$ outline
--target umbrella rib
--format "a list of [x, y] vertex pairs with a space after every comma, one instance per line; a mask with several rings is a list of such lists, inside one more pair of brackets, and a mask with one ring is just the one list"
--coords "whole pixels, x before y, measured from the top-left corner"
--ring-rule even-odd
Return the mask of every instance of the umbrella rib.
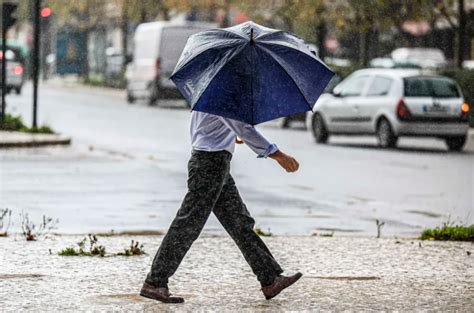
[[[210, 49], [206, 49], [193, 56], [178, 68], [175, 68], [175, 69], [171, 75], [170, 75], [169, 79], [171, 79], [174, 75], [177, 72], [189, 64], [199, 56], [205, 52], [209, 50]], [[213, 48], [217, 48], [215, 47], [222, 48], [226, 46], [226, 45], [231, 46], [235, 44], [224, 44], [220, 46], [217, 45], [212, 47]]]
[[225, 31], [232, 34], [239, 36], [240, 38], [248, 40], [248, 38], [236, 32], [230, 30], [226, 28], [223, 28], [219, 30]]
[[293, 78], [286, 70], [276, 58], [274, 58], [267, 48], [263, 47], [261, 47], [263, 51], [267, 53], [279, 66], [290, 78], [296, 86], [298, 90], [303, 97], [306, 101], [306, 102], [311, 112], [313, 109], [311, 105], [310, 105], [308, 100], [304, 94], [299, 86]]
[[310, 53], [311, 54], [306, 53], [303, 51], [291, 46], [287, 45], [283, 45], [276, 42], [272, 42], [268, 41], [267, 42], [263, 41], [259, 41], [260, 44], [275, 45], [281, 46], [286, 48], [291, 49], [297, 52], [303, 53], [308, 56], [315, 59], [316, 60], [321, 64], [327, 68], [329, 70], [334, 73], [319, 57]]

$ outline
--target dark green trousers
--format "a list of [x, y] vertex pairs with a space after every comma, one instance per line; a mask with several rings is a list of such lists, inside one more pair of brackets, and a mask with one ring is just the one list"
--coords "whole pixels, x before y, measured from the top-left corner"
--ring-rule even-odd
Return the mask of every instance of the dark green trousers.
[[240, 249], [245, 259], [249, 264], [257, 278], [263, 286], [271, 284], [275, 276], [283, 272], [262, 240], [253, 230], [255, 222], [248, 211], [240, 196], [234, 181], [230, 173], [230, 163], [232, 155], [228, 151], [208, 152], [194, 150], [188, 165], [188, 191], [179, 210], [161, 244], [152, 264], [151, 270], [147, 276], [146, 281], [157, 287], [167, 287], [168, 279], [174, 274], [182, 260], [194, 241], [198, 238], [211, 212], [213, 212]]

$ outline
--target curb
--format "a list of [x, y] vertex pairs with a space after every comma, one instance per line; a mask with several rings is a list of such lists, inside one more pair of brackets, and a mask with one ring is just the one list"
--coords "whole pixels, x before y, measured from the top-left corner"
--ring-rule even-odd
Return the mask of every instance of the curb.
[[31, 134], [18, 132], [14, 132], [0, 131], [0, 148], [19, 148], [40, 147], [44, 146], [67, 145], [71, 145], [71, 138], [55, 134]]

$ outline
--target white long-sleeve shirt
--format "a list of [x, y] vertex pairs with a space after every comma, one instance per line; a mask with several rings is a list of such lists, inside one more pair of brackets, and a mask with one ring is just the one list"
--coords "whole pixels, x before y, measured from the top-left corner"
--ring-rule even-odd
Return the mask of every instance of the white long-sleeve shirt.
[[277, 151], [278, 147], [274, 144], [270, 143], [260, 132], [251, 125], [235, 120], [207, 113], [196, 111], [192, 111], [191, 116], [191, 123], [190, 128], [192, 149], [204, 151], [218, 151], [225, 150], [231, 153], [234, 153], [236, 137], [239, 137], [251, 149], [260, 157], [265, 157]]

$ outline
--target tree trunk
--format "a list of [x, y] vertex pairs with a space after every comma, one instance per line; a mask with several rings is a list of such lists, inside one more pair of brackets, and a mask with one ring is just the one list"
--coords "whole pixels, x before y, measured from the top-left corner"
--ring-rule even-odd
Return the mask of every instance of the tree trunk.
[[128, 26], [129, 22], [128, 15], [128, 9], [129, 1], [127, 0], [123, 0], [122, 5], [121, 28], [122, 54], [123, 58], [122, 65], [122, 75], [126, 74], [125, 73], [126, 68], [128, 59], [127, 57], [128, 53]]
[[319, 58], [322, 60], [327, 56], [327, 52], [325, 46], [325, 40], [327, 32], [326, 24], [325, 21], [321, 21], [321, 22], [316, 28], [317, 45], [318, 49]]

